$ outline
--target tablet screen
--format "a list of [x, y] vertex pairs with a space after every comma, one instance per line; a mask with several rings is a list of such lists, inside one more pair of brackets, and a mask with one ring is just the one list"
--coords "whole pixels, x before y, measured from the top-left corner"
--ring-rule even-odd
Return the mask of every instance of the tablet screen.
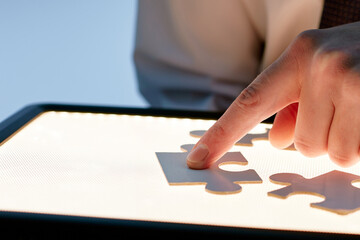
[[[331, 162], [327, 156], [308, 158], [293, 150], [278, 150], [272, 147], [267, 140], [255, 140], [252, 145], [233, 146], [231, 152], [241, 152], [247, 161], [247, 165], [230, 164], [221, 166], [222, 170], [234, 172], [254, 169], [263, 182], [240, 183], [241, 191], [231, 194], [215, 194], [205, 190], [204, 184], [169, 184], [156, 153], [181, 153], [180, 145], [196, 143], [198, 139], [190, 135], [191, 131], [208, 129], [215, 121], [210, 120], [113, 114], [85, 113], [48, 111], [41, 114], [0, 145], [0, 193], [0, 211], [8, 211], [138, 220], [268, 229], [292, 230], [360, 234], [360, 210], [356, 209], [348, 213], [341, 214], [311, 205], [325, 200], [318, 194], [291, 194], [286, 198], [275, 197], [268, 193], [285, 187], [269, 179], [275, 174], [286, 173], [297, 174], [309, 179], [337, 170], [351, 174], [360, 174], [359, 164], [349, 168], [342, 168]], [[250, 132], [254, 134], [265, 133], [270, 124], [259, 124]], [[354, 181], [349, 184], [357, 189], [360, 183]]]

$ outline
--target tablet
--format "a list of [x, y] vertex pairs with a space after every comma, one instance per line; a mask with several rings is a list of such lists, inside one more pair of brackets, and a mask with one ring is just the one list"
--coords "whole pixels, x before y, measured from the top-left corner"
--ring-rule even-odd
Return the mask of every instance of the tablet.
[[[315, 204], [326, 200], [327, 194], [350, 186], [355, 193], [360, 186], [359, 179], [353, 178], [346, 187], [327, 185], [319, 190], [304, 191], [294, 188], [304, 179], [313, 179], [334, 172], [356, 176], [360, 174], [359, 164], [349, 168], [342, 168], [336, 165], [326, 156], [315, 158], [306, 158], [295, 150], [279, 150], [272, 147], [266, 137], [255, 138], [271, 129], [271, 123], [261, 123], [250, 132], [254, 135], [249, 144], [234, 145], [230, 152], [240, 152], [247, 162], [243, 165], [232, 162], [219, 166], [222, 171], [236, 173], [252, 170], [259, 176], [260, 181], [233, 181], [241, 187], [241, 191], [222, 193], [206, 191], [206, 183], [172, 183], [159, 160], [161, 153], [182, 154], [181, 146], [198, 142], [194, 131], [206, 131], [220, 115], [215, 113], [184, 111], [45, 104], [26, 107], [0, 124], [0, 219], [3, 226], [21, 228], [26, 227], [43, 231], [61, 226], [62, 232], [82, 229], [86, 232], [117, 233], [146, 233], [170, 236], [178, 233], [185, 234], [231, 235], [257, 238], [268, 236], [291, 238], [316, 237], [357, 238], [360, 233], [360, 209], [355, 207], [349, 211], [337, 211]], [[289, 176], [297, 177], [290, 186]], [[302, 184], [316, 186], [311, 182]], [[325, 196], [318, 191], [326, 191]]]

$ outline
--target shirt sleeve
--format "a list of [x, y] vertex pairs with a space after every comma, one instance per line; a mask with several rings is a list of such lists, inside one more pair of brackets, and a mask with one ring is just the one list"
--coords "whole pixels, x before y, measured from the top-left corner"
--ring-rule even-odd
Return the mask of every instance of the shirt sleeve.
[[234, 0], [221, 1], [215, 0], [156, 0], [148, 1], [140, 0], [138, 6], [138, 15], [134, 58], [138, 82], [140, 91], [152, 106], [164, 108], [224, 111], [238, 95], [255, 77], [259, 70], [263, 44], [260, 36], [250, 19], [242, 1]]

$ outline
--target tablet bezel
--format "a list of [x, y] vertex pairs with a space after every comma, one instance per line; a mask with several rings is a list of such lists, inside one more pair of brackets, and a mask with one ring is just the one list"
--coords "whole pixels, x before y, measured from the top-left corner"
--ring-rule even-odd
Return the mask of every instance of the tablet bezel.
[[[129, 234], [133, 236], [145, 236], [167, 237], [171, 235], [178, 234], [182, 237], [187, 236], [201, 236], [209, 238], [213, 238], [221, 236], [229, 236], [258, 239], [266, 237], [279, 239], [288, 238], [296, 239], [311, 238], [330, 239], [328, 238], [345, 239], [350, 239], [359, 238], [359, 236], [346, 234], [322, 233], [294, 231], [244, 228], [177, 223], [120, 219], [114, 219], [60, 215], [18, 212], [0, 211], [0, 224], [2, 231], [7, 231], [12, 234], [23, 237], [43, 236], [60, 237], [76, 237], [89, 236], [114, 237], [125, 236]], [[183, 110], [172, 110], [148, 108], [132, 108], [58, 104], [33, 104], [22, 109], [0, 123], [0, 145], [6, 141], [14, 134], [20, 130], [43, 112], [52, 111], [81, 112], [151, 116], [203, 119], [218, 119], [222, 113], [216, 112], [187, 111]], [[263, 121], [266, 123], [272, 123], [273, 117]]]

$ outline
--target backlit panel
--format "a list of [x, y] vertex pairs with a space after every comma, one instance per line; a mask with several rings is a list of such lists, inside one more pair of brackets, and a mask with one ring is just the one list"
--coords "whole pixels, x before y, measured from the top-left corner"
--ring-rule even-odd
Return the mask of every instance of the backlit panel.
[[[272, 174], [286, 172], [297, 173], [309, 178], [331, 171], [335, 169], [359, 175], [360, 164], [344, 169], [331, 162], [327, 156], [311, 159], [303, 156], [296, 151], [278, 150], [272, 147], [267, 140], [255, 141], [253, 146], [234, 146], [232, 151], [241, 151], [250, 164], [243, 166], [236, 166], [236, 170], [255, 169], [263, 180], [263, 184], [242, 184], [242, 192], [230, 195], [217, 195], [206, 192], [203, 185], [179, 186], [169, 186], [155, 154], [157, 152], [181, 152], [180, 146], [184, 144], [194, 144], [198, 139], [191, 137], [188, 133], [193, 130], [207, 130], [215, 121], [205, 120], [105, 114], [56, 112], [47, 112], [42, 114], [0, 146], [0, 210], [113, 218], [233, 226], [258, 228], [351, 233], [360, 234], [360, 210], [346, 215], [340, 215], [327, 211], [310, 207], [310, 203], [322, 201], [321, 197], [306, 195], [294, 195], [285, 200], [267, 196], [268, 192], [283, 187], [268, 181]], [[251, 133], [261, 133], [271, 125], [259, 124]], [[227, 169], [232, 166], [222, 166]]]

